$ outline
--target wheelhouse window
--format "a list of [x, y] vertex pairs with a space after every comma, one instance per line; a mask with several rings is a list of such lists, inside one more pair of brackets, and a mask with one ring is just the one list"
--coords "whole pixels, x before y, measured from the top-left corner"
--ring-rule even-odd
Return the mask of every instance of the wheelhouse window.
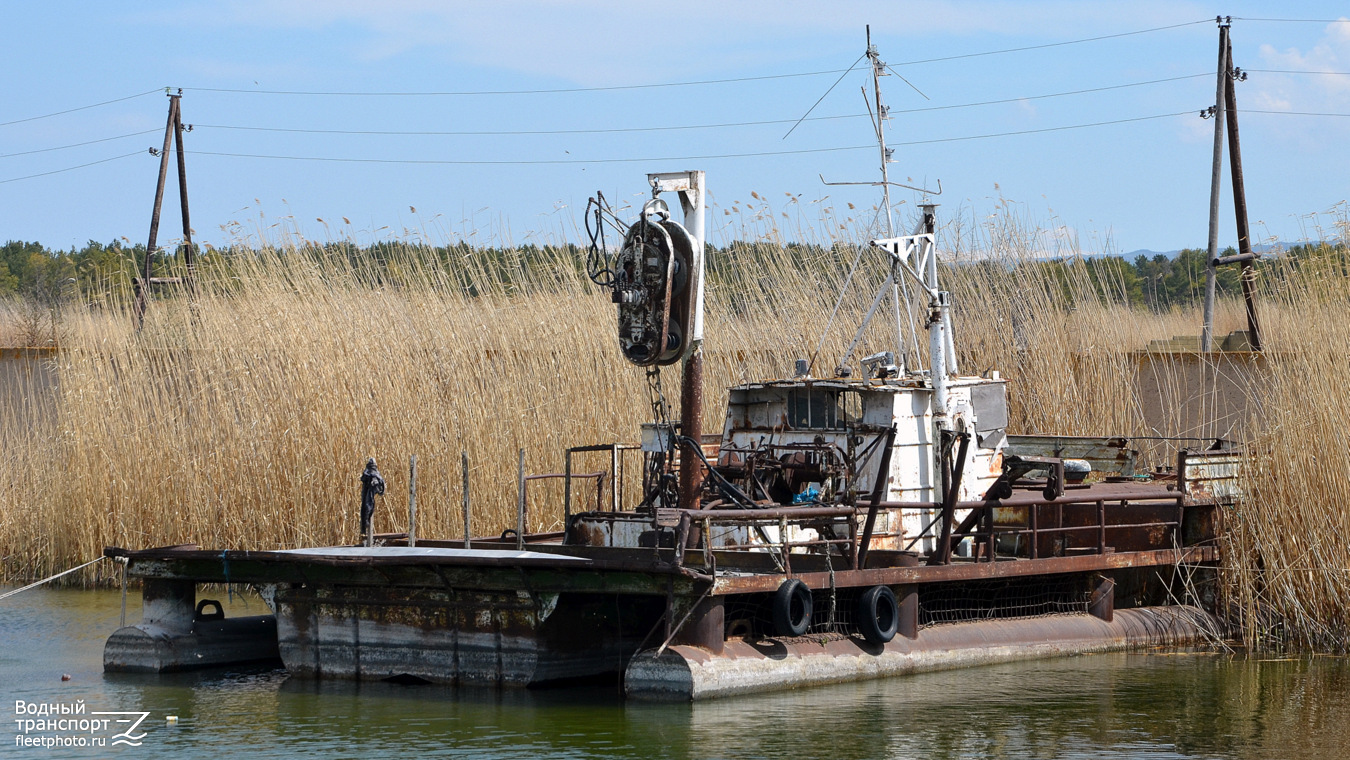
[[790, 390], [788, 394], [789, 425], [795, 429], [838, 430], [844, 429], [848, 416], [843, 406], [842, 393], [835, 390], [801, 388]]

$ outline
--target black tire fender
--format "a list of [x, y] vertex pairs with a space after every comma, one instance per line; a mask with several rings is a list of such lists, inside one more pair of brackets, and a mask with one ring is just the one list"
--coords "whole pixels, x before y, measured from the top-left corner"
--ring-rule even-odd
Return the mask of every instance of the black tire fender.
[[810, 589], [800, 579], [788, 579], [783, 582], [775, 593], [772, 602], [772, 616], [776, 635], [783, 637], [796, 637], [804, 635], [810, 626], [813, 610], [813, 601]]
[[859, 598], [857, 612], [857, 627], [867, 641], [874, 644], [885, 644], [894, 638], [898, 630], [899, 618], [898, 601], [889, 586], [879, 585], [868, 588]]

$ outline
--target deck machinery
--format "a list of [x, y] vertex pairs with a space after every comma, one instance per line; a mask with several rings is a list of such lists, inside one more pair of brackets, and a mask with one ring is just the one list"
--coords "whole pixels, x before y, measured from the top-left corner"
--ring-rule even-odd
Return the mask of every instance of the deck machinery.
[[[589, 260], [592, 277], [613, 295], [623, 356], [641, 368], [683, 364], [681, 421], [667, 420], [663, 398], [639, 445], [607, 443], [567, 451], [562, 531], [455, 541], [385, 536], [382, 547], [319, 547], [270, 552], [203, 550], [194, 546], [108, 551], [144, 582], [144, 621], [115, 631], [104, 650], [107, 670], [163, 671], [275, 657], [295, 676], [531, 686], [603, 677], [620, 678], [630, 697], [691, 699], [1011, 658], [1192, 640], [1213, 620], [1199, 609], [1177, 605], [1218, 558], [1223, 509], [1236, 498], [1241, 452], [1221, 444], [1176, 453], [1175, 466], [1146, 473], [1128, 439], [1009, 435], [1006, 380], [959, 374], [948, 294], [939, 288], [933, 206], [926, 206], [915, 234], [873, 241], [871, 248], [890, 262], [890, 273], [841, 363], [829, 377], [815, 377], [802, 361], [790, 377], [734, 386], [720, 436], [700, 434], [704, 174], [648, 175], [654, 195], [613, 252], [599, 238]], [[851, 364], [867, 323], [901, 280], [914, 285], [926, 303], [927, 363], [901, 345]], [[274, 614], [225, 622], [195, 591], [205, 583], [247, 584], [258, 588]], [[610, 452], [609, 493], [609, 508], [576, 511], [584, 484], [571, 471], [573, 454]], [[643, 456], [642, 488], [625, 488], [623, 457]], [[661, 194], [678, 193], [686, 224], [675, 222]], [[600, 202], [594, 221], [601, 230], [609, 214]], [[636, 503], [620, 504], [621, 494], [639, 492]]]

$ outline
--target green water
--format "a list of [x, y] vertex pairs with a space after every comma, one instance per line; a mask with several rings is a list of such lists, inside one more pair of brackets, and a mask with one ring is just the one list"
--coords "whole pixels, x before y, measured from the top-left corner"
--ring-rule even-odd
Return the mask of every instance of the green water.
[[[0, 602], [0, 711], [8, 715], [0, 726], [0, 757], [178, 757], [226, 760], [261, 758], [409, 756], [493, 758], [1046, 758], [1057, 757], [1350, 758], [1350, 661], [1331, 658], [1276, 660], [1187, 653], [1097, 655], [986, 667], [686, 705], [626, 704], [610, 689], [523, 692], [461, 691], [438, 687], [298, 681], [279, 671], [219, 672], [169, 676], [103, 675], [101, 668], [102, 641], [118, 624], [120, 600], [116, 592], [34, 590]], [[74, 704], [83, 699], [87, 711], [148, 711], [141, 747], [18, 747], [15, 703]], [[228, 615], [261, 613], [257, 597], [226, 606]], [[139, 621], [139, 598], [128, 602], [129, 621]], [[30, 736], [80, 735], [70, 731], [32, 732]]]

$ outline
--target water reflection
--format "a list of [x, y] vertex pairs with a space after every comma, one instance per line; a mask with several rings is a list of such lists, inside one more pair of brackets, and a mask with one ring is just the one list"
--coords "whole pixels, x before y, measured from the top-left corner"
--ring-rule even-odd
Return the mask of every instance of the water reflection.
[[[221, 759], [221, 751], [246, 752], [253, 757], [352, 757], [382, 753], [456, 757], [885, 758], [1213, 757], [1256, 758], [1291, 755], [1309, 758], [1343, 757], [1350, 740], [1350, 663], [1338, 658], [1272, 660], [1203, 653], [1113, 654], [995, 666], [685, 705], [625, 704], [613, 688], [503, 692], [392, 684], [300, 681], [276, 670], [221, 671], [165, 676], [102, 675], [101, 642], [117, 623], [119, 598], [112, 592], [36, 591], [0, 603], [0, 697], [10, 713], [16, 700], [47, 702], [85, 700], [92, 710], [149, 710], [148, 736], [138, 755]], [[22, 753], [52, 757], [93, 757], [94, 751], [29, 749]], [[227, 604], [227, 615], [257, 614], [257, 598]], [[165, 725], [166, 715], [180, 716], [176, 728]]]

